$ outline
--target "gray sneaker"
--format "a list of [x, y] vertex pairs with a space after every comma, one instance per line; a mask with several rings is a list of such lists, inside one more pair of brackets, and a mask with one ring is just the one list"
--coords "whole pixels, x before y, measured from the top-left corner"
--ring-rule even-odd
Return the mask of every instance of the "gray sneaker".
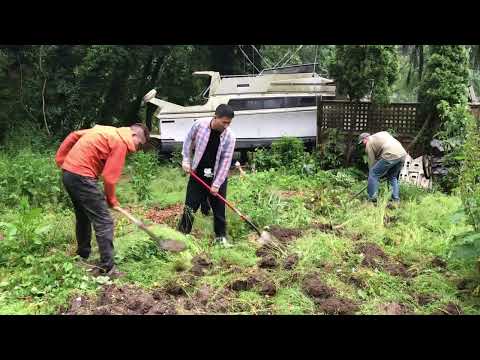
[[215, 244], [219, 245], [225, 248], [229, 248], [233, 246], [233, 245], [228, 242], [226, 238], [227, 237], [216, 237], [215, 240]]
[[116, 266], [114, 266], [109, 270], [107, 271], [106, 272], [104, 268], [98, 267], [92, 271], [92, 275], [95, 277], [101, 276], [105, 276], [108, 277], [113, 280], [121, 277], [125, 275], [124, 273], [119, 271]]

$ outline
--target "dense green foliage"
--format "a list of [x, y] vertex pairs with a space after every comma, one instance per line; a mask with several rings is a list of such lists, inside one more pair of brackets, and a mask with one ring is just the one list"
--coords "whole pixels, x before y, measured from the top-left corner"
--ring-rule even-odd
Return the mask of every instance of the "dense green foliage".
[[398, 77], [398, 54], [395, 46], [377, 45], [336, 45], [336, 56], [330, 67], [330, 75], [336, 80], [338, 92], [349, 97], [353, 101], [357, 101], [370, 94], [373, 102], [382, 103], [388, 103], [391, 93], [391, 88]]
[[458, 179], [462, 157], [462, 145], [465, 139], [465, 125], [469, 115], [467, 91], [469, 78], [468, 54], [464, 46], [458, 45], [451, 46], [437, 45], [431, 47], [431, 52], [419, 90], [419, 100], [421, 104], [421, 111], [424, 117], [431, 116], [434, 130], [438, 138], [443, 141], [446, 155], [445, 164], [449, 169], [448, 175], [440, 179], [442, 187], [449, 192], [458, 185]]

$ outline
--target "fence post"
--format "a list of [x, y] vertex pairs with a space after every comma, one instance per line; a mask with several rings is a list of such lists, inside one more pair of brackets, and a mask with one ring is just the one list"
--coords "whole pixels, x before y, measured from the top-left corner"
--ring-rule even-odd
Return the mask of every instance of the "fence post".
[[316, 125], [317, 123], [316, 142], [316, 147], [318, 150], [322, 136], [323, 116], [323, 104], [322, 100], [320, 96], [316, 96], [317, 108], [317, 120]]

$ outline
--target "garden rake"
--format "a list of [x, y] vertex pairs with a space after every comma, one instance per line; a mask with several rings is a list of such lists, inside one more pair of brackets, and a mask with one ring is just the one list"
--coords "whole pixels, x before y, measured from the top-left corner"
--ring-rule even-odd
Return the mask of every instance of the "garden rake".
[[118, 211], [126, 217], [138, 227], [145, 232], [154, 240], [157, 242], [160, 249], [167, 251], [176, 252], [180, 252], [184, 250], [186, 246], [183, 242], [175, 240], [162, 240], [158, 237], [150, 230], [147, 227], [143, 222], [135, 218], [134, 216], [124, 209], [116, 205], [113, 209]]
[[[217, 192], [216, 196], [225, 204], [229, 207], [259, 235], [258, 243], [263, 244], [272, 242], [273, 238], [271, 234], [266, 231], [262, 231], [250, 220], [237, 209], [229, 202]], [[207, 189], [211, 192], [211, 187], [207, 184], [196, 174], [190, 169], [190, 175], [197, 181]]]

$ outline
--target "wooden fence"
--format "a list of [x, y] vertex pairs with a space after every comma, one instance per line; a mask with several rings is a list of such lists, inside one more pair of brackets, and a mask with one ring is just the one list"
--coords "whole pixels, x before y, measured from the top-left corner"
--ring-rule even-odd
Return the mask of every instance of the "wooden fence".
[[[373, 133], [381, 131], [390, 130], [394, 132], [397, 138], [407, 148], [420, 130], [425, 121], [418, 113], [419, 103], [393, 103], [383, 106], [376, 105], [369, 102], [363, 102], [355, 103], [347, 101], [331, 100], [326, 101], [318, 98], [317, 105], [317, 143], [323, 139], [325, 130], [330, 129], [337, 129], [344, 135], [346, 144], [346, 164], [350, 159], [350, 155], [356, 139], [358, 135], [364, 132]], [[426, 145], [425, 142], [417, 144], [409, 151], [414, 158], [423, 154]], [[475, 116], [480, 120], [480, 104], [471, 104], [470, 109]], [[424, 131], [429, 140], [432, 136], [431, 131]]]

